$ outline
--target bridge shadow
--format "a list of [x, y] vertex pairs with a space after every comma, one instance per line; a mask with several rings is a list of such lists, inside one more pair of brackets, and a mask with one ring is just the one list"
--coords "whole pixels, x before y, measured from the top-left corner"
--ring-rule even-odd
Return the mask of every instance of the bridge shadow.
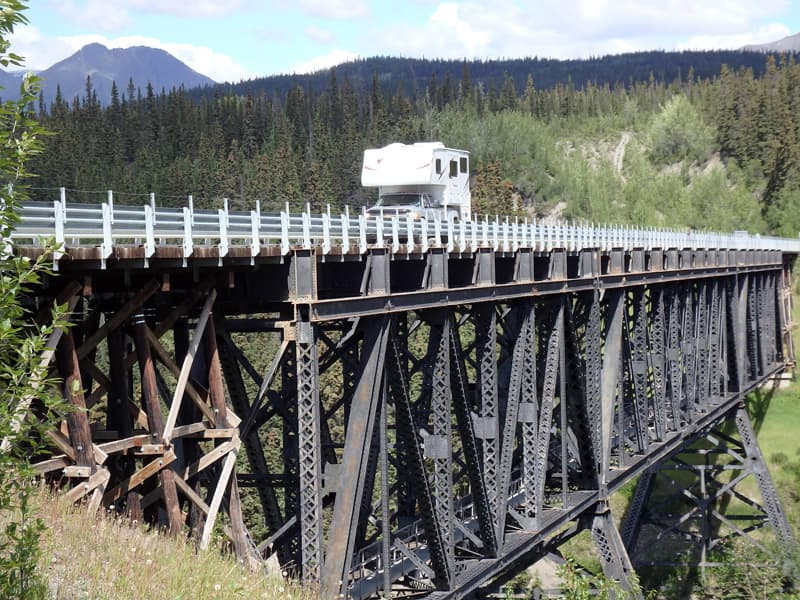
[[746, 396], [746, 404], [753, 428], [756, 434], [758, 434], [764, 422], [775, 392], [779, 389], [780, 380], [774, 377], [771, 382], [763, 387], [755, 390]]

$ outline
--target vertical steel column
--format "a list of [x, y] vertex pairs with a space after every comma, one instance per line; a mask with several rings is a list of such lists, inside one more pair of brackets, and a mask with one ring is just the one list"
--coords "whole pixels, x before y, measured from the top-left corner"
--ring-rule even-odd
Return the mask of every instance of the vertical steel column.
[[497, 544], [494, 526], [494, 515], [489, 504], [486, 483], [481, 465], [473, 416], [468, 401], [468, 381], [461, 348], [460, 334], [451, 317], [450, 340], [451, 365], [450, 370], [453, 405], [471, 492], [480, 527], [479, 535], [482, 541], [485, 554], [491, 557], [496, 555]]
[[[403, 526], [415, 519], [416, 511], [416, 501], [412, 477], [408, 469], [402, 467], [411, 464], [412, 448], [407, 447], [407, 443], [415, 443], [400, 435], [398, 428], [396, 458], [396, 477], [398, 525]], [[408, 346], [408, 322], [406, 313], [402, 313], [395, 316], [392, 320], [392, 329], [390, 346], [397, 349], [402, 358]], [[386, 369], [389, 376], [396, 372], [400, 381], [409, 382], [408, 364], [407, 360], [390, 360], [390, 368]], [[390, 381], [390, 392], [394, 395], [401, 386], [407, 392], [405, 385]], [[397, 406], [399, 402], [393, 397], [393, 402], [396, 407], [396, 412], [400, 410]]]
[[[526, 365], [526, 346], [533, 336], [529, 334], [529, 329], [535, 329], [533, 306], [531, 301], [523, 301], [515, 308], [519, 318], [510, 364], [509, 381], [506, 396], [505, 416], [501, 434], [502, 438], [499, 461], [497, 518], [498, 537], [501, 541], [504, 537], [507, 512], [507, 507], [504, 501], [508, 496], [513, 464], [516, 436], [519, 419], [520, 391], [522, 383], [522, 375], [525, 368], [533, 368], [535, 362], [531, 365]], [[533, 492], [525, 490], [529, 498]]]
[[632, 394], [633, 412], [635, 431], [635, 441], [638, 453], [643, 454], [648, 451], [649, 443], [648, 375], [647, 370], [647, 313], [645, 293], [643, 288], [636, 288], [630, 292], [630, 312], [632, 312], [632, 322], [626, 326], [627, 340], [627, 352], [629, 363], [629, 370], [631, 377], [630, 386]]
[[748, 458], [748, 463], [758, 483], [769, 522], [774, 529], [782, 550], [788, 555], [796, 549], [796, 542], [791, 528], [766, 465], [745, 407], [741, 405], [736, 409], [735, 418], [736, 425]]
[[[601, 488], [607, 483], [608, 471], [610, 467], [617, 392], [620, 382], [623, 329], [626, 325], [624, 313], [625, 305], [624, 292], [619, 290], [608, 290], [605, 295], [607, 299], [606, 309], [605, 336], [603, 347], [602, 375], [600, 392], [601, 406], [601, 462], [598, 469], [601, 476]], [[624, 443], [620, 437], [617, 442], [620, 459], [624, 453]]]
[[[523, 345], [522, 350], [522, 362], [519, 366], [519, 389], [520, 395], [517, 421], [521, 424], [522, 440], [522, 470], [523, 484], [526, 496], [526, 505], [523, 513], [526, 518], [527, 523], [521, 523], [525, 528], [533, 530], [538, 529], [535, 522], [536, 510], [536, 501], [535, 497], [536, 483], [536, 436], [539, 420], [537, 394], [537, 370], [535, 312], [535, 305], [531, 302], [529, 314], [523, 323], [524, 330], [520, 332], [520, 341]], [[505, 427], [511, 427], [511, 422], [507, 418]], [[510, 386], [511, 390], [517, 386]]]
[[311, 583], [319, 581], [322, 562], [322, 513], [321, 492], [322, 486], [319, 387], [316, 326], [308, 320], [308, 314], [301, 307], [296, 325], [297, 426], [299, 495], [299, 512], [302, 570], [302, 577], [304, 581]]
[[[400, 344], [404, 339], [391, 335], [389, 342], [389, 349], [387, 373], [391, 396], [395, 404], [396, 426], [398, 441], [406, 453], [404, 466], [413, 482], [414, 493], [418, 498], [420, 515], [423, 525], [435, 575], [434, 583], [439, 587], [449, 587], [454, 572], [446, 557], [447, 553], [438, 514], [434, 508], [434, 494], [427, 476], [424, 459], [415, 421], [414, 408], [410, 400], [406, 364]], [[393, 333], [397, 333], [398, 329], [395, 325]]]
[[487, 486], [487, 498], [492, 514], [496, 545], [501, 544], [503, 532], [498, 529], [498, 504], [503, 494], [500, 489], [499, 472], [499, 439], [497, 351], [497, 317], [494, 303], [482, 303], [475, 308], [475, 322], [477, 373], [477, 385], [480, 401], [479, 426], [476, 434], [481, 440], [484, 478]]
[[[539, 412], [539, 419], [535, 451], [534, 519], [535, 529], [540, 529], [548, 460], [554, 401], [560, 370], [564, 368], [561, 363], [562, 347], [564, 336], [564, 323], [565, 301], [562, 296], [551, 303], [552, 316], [550, 321], [551, 325], [546, 348], [544, 373], [542, 381], [541, 402]], [[561, 403], [565, 401], [564, 397], [560, 399]]]
[[688, 422], [694, 421], [694, 408], [696, 400], [696, 345], [697, 334], [695, 328], [695, 316], [694, 287], [691, 283], [686, 285], [683, 291], [685, 299], [683, 305], [682, 353], [684, 368], [683, 398], [684, 402], [681, 407]]
[[721, 360], [723, 355], [723, 326], [725, 310], [725, 287], [724, 282], [716, 282], [712, 283], [712, 295], [708, 334], [708, 358], [709, 382], [708, 401], [711, 406], [716, 405], [722, 400], [722, 380], [727, 378], [727, 374], [723, 372], [723, 365]]
[[[425, 440], [426, 455], [434, 460], [434, 507], [440, 526], [446, 559], [451, 573], [455, 570], [454, 541], [453, 486], [451, 412], [450, 340], [451, 318], [442, 310], [431, 322], [432, 327], [442, 328], [433, 368], [431, 417], [432, 415], [432, 435]], [[448, 584], [448, 589], [452, 583], [452, 579]]]
[[681, 356], [680, 329], [680, 320], [681, 300], [678, 291], [671, 287], [668, 292], [669, 317], [667, 339], [667, 363], [668, 383], [666, 395], [666, 401], [671, 417], [672, 431], [679, 431], [681, 427], [681, 408], [683, 401], [683, 361]]
[[708, 280], [700, 282], [698, 292], [696, 326], [697, 352], [697, 371], [696, 400], [694, 407], [696, 411], [705, 412], [709, 409], [708, 403], [709, 393], [710, 367], [709, 344], [709, 324], [710, 312], [709, 308], [716, 300], [716, 282]]
[[657, 441], [662, 441], [666, 438], [668, 413], [666, 400], [665, 355], [665, 290], [662, 285], [657, 288], [650, 288], [651, 315], [652, 320], [649, 338], [649, 349], [648, 356], [651, 374], [652, 406], [654, 418], [655, 436]]
[[603, 468], [603, 441], [602, 418], [603, 411], [602, 396], [602, 326], [601, 303], [599, 291], [595, 289], [592, 293], [592, 299], [584, 334], [585, 362], [585, 385], [586, 413], [591, 439], [591, 447], [593, 458], [593, 466], [595, 483], [599, 485]]
[[364, 326], [365, 332], [362, 353], [361, 375], [352, 399], [352, 404], [338, 482], [332, 520], [329, 531], [325, 563], [321, 579], [321, 592], [323, 597], [333, 597], [339, 594], [346, 594], [351, 561], [358, 531], [359, 511], [364, 493], [372, 494], [373, 489], [365, 490], [366, 470], [370, 457], [375, 422], [382, 396], [384, 363], [388, 336], [388, 317], [370, 319]]

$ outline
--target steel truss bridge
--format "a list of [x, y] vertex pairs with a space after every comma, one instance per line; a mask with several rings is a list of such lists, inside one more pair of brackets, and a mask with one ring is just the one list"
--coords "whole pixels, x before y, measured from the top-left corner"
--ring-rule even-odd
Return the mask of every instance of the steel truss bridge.
[[[121, 206], [70, 204], [63, 198], [52, 203], [26, 203], [11, 239], [18, 254], [41, 256], [41, 235], [61, 244], [51, 256], [58, 274], [46, 278], [29, 300], [43, 320], [52, 302], [67, 303], [74, 326], [54, 333], [43, 358], [62, 379], [64, 395], [75, 408], [49, 436], [52, 452], [35, 460], [38, 471], [60, 481], [69, 497], [159, 523], [175, 533], [190, 532], [206, 547], [220, 511], [226, 514], [223, 530], [237, 554], [255, 562], [274, 555], [284, 573], [319, 587], [322, 598], [426, 595], [431, 598], [462, 598], [494, 579], [512, 575], [583, 529], [592, 531], [605, 573], [629, 588], [634, 565], [646, 561], [642, 546], [674, 536], [694, 543], [684, 556], [702, 564], [728, 536], [743, 535], [764, 542], [754, 531], [767, 524], [787, 552], [795, 542], [743, 406], [743, 395], [768, 382], [792, 362], [790, 276], [799, 241], [750, 236], [492, 220], [429, 223], [384, 216], [244, 212]], [[655, 481], [665, 474], [694, 505], [678, 515], [654, 503]], [[618, 530], [609, 508], [609, 495], [637, 475], [639, 482], [625, 521]], [[658, 528], [658, 537], [638, 543], [643, 527]], [[739, 484], [749, 477], [758, 483], [744, 491]], [[22, 408], [38, 415], [36, 398]]]

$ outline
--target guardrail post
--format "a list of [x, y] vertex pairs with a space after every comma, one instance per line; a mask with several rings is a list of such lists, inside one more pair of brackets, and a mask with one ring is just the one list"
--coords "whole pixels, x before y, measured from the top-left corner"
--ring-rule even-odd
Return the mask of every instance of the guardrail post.
[[[227, 216], [226, 209], [218, 209], [219, 231], [219, 265], [222, 266], [222, 258], [228, 254], [229, 247], [228, 242], [228, 235]], [[225, 203], [227, 209], [227, 200]]]
[[110, 257], [113, 251], [112, 226], [112, 207], [108, 204], [104, 203], [101, 205], [102, 217], [103, 241], [101, 247], [101, 269], [106, 269], [106, 259]]
[[341, 220], [341, 232], [342, 238], [341, 245], [342, 254], [346, 254], [350, 252], [349, 229], [349, 207], [346, 207], [346, 214], [342, 214], [340, 218]]
[[184, 230], [182, 243], [184, 264], [186, 263], [186, 259], [193, 254], [193, 240], [192, 236], [193, 214], [191, 207], [191, 195], [190, 198], [190, 207], [184, 207], [183, 210]]
[[59, 261], [62, 256], [65, 242], [64, 229], [64, 224], [66, 221], [66, 217], [64, 197], [64, 188], [61, 188], [61, 201], [54, 201], [54, 229], [55, 239], [57, 246], [53, 254], [53, 270], [58, 272], [59, 266]]
[[155, 222], [154, 209], [152, 204], [144, 206], [145, 220], [145, 251], [144, 266], [149, 267], [149, 258], [154, 255], [155, 250], [154, 226]]
[[289, 228], [289, 215], [288, 211], [281, 211], [280, 215], [281, 229], [281, 254], [285, 256], [289, 253], [290, 249], [289, 234], [288, 232]]
[[[323, 243], [322, 245], [323, 255], [327, 255], [331, 249], [330, 226], [330, 213], [328, 212], [322, 214], [322, 221]], [[328, 207], [329, 210], [329, 204]]]
[[254, 264], [254, 259], [260, 252], [260, 238], [259, 236], [260, 212], [257, 205], [257, 210], [250, 212], [251, 226], [251, 264]]

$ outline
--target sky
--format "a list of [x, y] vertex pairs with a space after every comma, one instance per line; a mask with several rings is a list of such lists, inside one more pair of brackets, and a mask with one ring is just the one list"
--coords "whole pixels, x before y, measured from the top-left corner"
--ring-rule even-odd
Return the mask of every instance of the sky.
[[800, 0], [491, 0], [441, 2], [434, 0], [295, 0], [291, 2], [271, 0], [28, 0], [28, 25], [17, 28], [11, 39], [11, 50], [25, 57], [27, 69], [41, 70], [65, 58], [90, 42], [99, 42], [112, 49], [143, 45], [164, 49], [199, 72], [219, 82], [233, 82], [270, 75], [312, 72], [360, 57], [393, 56], [456, 59], [519, 58], [523, 57], [578, 58], [652, 49], [670, 50], [736, 48], [747, 44], [773, 41], [800, 31]]

